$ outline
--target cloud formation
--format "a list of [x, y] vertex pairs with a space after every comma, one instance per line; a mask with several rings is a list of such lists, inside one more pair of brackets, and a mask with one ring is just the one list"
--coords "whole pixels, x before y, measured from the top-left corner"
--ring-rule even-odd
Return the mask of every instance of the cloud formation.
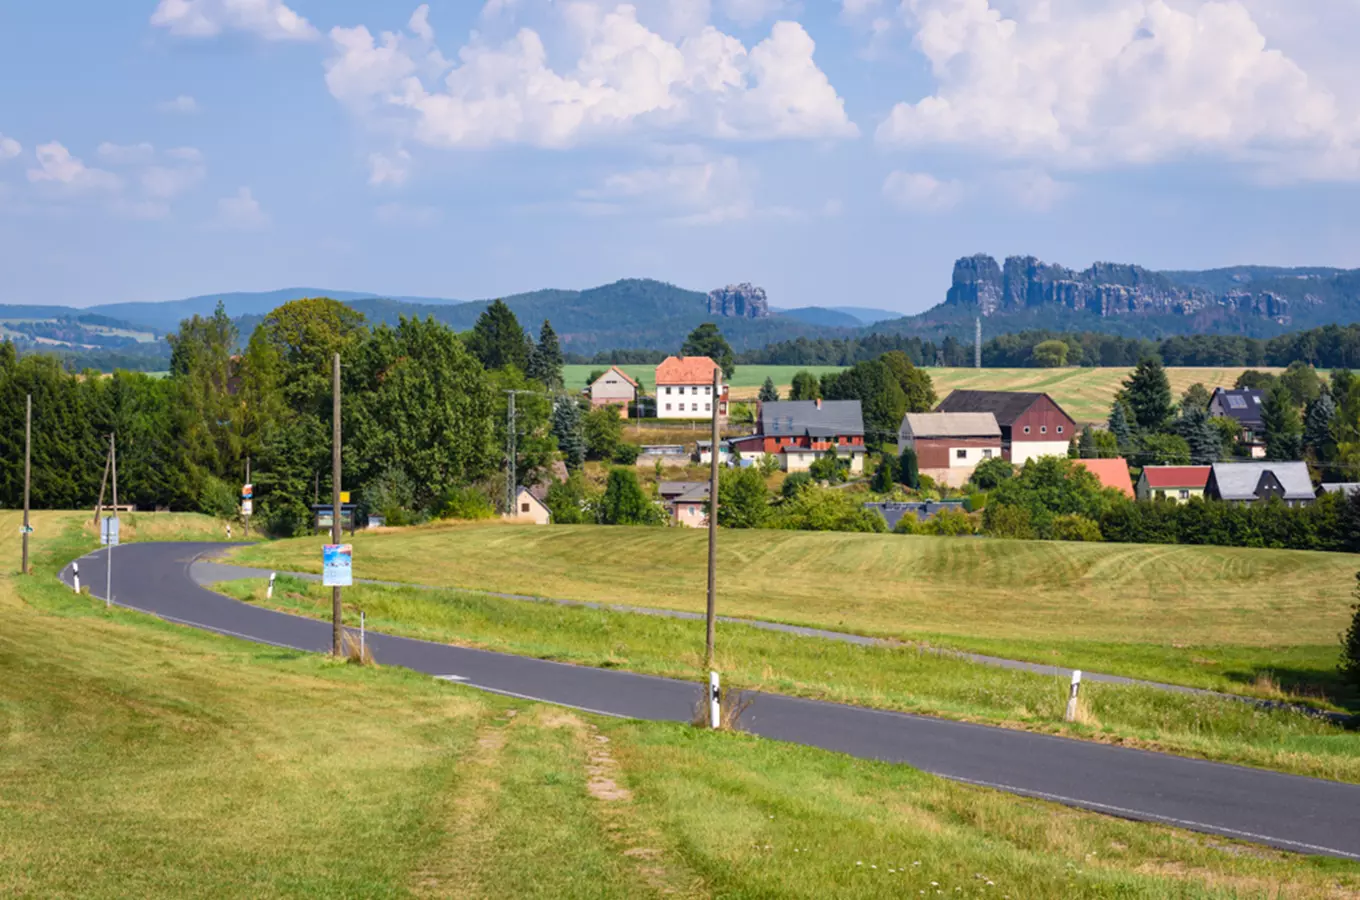
[[60, 143], [55, 141], [36, 147], [38, 167], [27, 170], [27, 178], [31, 183], [53, 185], [72, 192], [99, 191], [119, 191], [123, 183], [121, 178], [110, 172], [86, 166], [81, 160], [73, 156], [67, 148]]
[[1052, 166], [1083, 169], [1149, 164], [1196, 155], [1233, 159], [1250, 165], [1266, 177], [1301, 178], [1360, 177], [1360, 117], [1286, 54], [1270, 47], [1247, 6], [1237, 0], [1051, 0], [1021, 4], [997, 0], [903, 0], [902, 9], [937, 83], [933, 93], [917, 101], [899, 103], [877, 130], [878, 141], [893, 146], [956, 145], [990, 155], [1030, 159]]
[[962, 183], [952, 180], [941, 180], [926, 172], [894, 171], [888, 175], [883, 186], [883, 195], [897, 207], [906, 211], [922, 213], [937, 213], [949, 211], [959, 204], [967, 192]]
[[216, 37], [227, 31], [239, 31], [272, 41], [304, 41], [317, 39], [320, 35], [310, 23], [280, 0], [161, 0], [150, 20], [153, 26], [167, 29], [171, 34], [179, 37], [202, 38]]
[[199, 109], [196, 99], [189, 95], [180, 95], [175, 98], [158, 103], [156, 108], [160, 112], [168, 114], [188, 115], [196, 113]]
[[14, 158], [18, 156], [22, 153], [22, 146], [19, 142], [0, 133], [0, 163]]
[[334, 53], [325, 66], [329, 91], [358, 115], [404, 126], [411, 139], [435, 147], [472, 148], [511, 144], [561, 149], [609, 136], [653, 132], [732, 140], [819, 139], [850, 138], [859, 133], [844, 111], [844, 103], [813, 59], [815, 44], [800, 24], [776, 22], [769, 37], [748, 50], [740, 41], [711, 27], [674, 42], [642, 25], [633, 5], [578, 1], [562, 8], [559, 14], [578, 47], [573, 65], [553, 68], [543, 36], [526, 26], [498, 43], [475, 33], [451, 63], [435, 47], [426, 7], [419, 8], [406, 32], [374, 36], [366, 27], [334, 28], [330, 34]]
[[218, 227], [236, 230], [260, 230], [270, 225], [270, 219], [249, 188], [242, 187], [233, 195], [220, 199], [217, 204], [217, 218], [215, 223]]

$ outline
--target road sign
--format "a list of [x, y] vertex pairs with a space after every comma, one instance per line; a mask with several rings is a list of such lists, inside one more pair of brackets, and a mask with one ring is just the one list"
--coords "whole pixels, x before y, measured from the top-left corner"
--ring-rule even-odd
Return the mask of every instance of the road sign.
[[341, 587], [352, 586], [352, 545], [346, 544], [338, 545], [325, 545], [323, 551], [323, 585], [330, 587]]
[[34, 530], [32, 526], [20, 526], [20, 534], [33, 534]]
[[241, 509], [242, 515], [248, 517], [253, 514], [253, 501], [247, 498], [242, 500]]
[[101, 525], [101, 545], [110, 546], [118, 546], [120, 533], [120, 520], [115, 517], [109, 517], [102, 520]]
[[253, 484], [246, 484], [242, 486], [241, 496], [243, 500], [248, 500], [253, 499]]
[[343, 504], [349, 504], [351, 501], [351, 497], [350, 492], [342, 491], [340, 494], [340, 502]]

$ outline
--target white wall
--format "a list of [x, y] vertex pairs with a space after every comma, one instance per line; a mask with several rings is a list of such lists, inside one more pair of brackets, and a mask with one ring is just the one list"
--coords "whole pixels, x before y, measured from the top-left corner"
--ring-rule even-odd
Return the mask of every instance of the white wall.
[[[807, 471], [813, 462], [830, 453], [821, 451], [794, 448], [778, 455], [782, 462], [784, 470], [788, 472]], [[863, 474], [865, 453], [861, 451], [852, 452], [843, 449], [841, 453], [842, 458], [850, 452], [850, 470], [853, 474]]]
[[663, 419], [689, 419], [712, 418], [713, 389], [711, 385], [695, 386], [687, 385], [679, 386], [658, 384], [656, 388], [657, 417]]
[[1049, 456], [1067, 457], [1069, 443], [1066, 439], [1056, 441], [1013, 441], [1011, 447], [1011, 462], [1017, 466], [1022, 465], [1029, 460]]
[[[949, 468], [965, 468], [971, 470], [987, 458], [995, 458], [1002, 456], [1001, 446], [999, 441], [996, 446], [987, 448], [975, 447], [949, 447]], [[965, 454], [965, 458], [958, 458], [958, 453], [961, 449]], [[985, 454], [988, 450], [992, 451], [990, 457]], [[1066, 445], [1064, 445], [1064, 456], [1066, 453]]]
[[590, 387], [592, 399], [598, 401], [611, 400], [622, 400], [630, 402], [635, 399], [635, 390], [632, 385], [612, 371], [597, 379]]

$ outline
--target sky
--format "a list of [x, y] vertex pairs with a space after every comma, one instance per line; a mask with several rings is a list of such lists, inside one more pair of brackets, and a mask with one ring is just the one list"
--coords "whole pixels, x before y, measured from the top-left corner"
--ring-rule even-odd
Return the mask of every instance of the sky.
[[298, 286], [475, 300], [542, 288], [584, 288], [628, 277], [656, 278], [700, 291], [747, 280], [765, 287], [775, 307], [857, 305], [916, 312], [943, 300], [955, 258], [969, 254], [1031, 255], [1081, 269], [1098, 259], [1179, 270], [1240, 264], [1360, 266], [1360, 68], [1351, 51], [1360, 27], [1360, 0], [634, 0], [434, 0], [427, 4], [369, 0], [0, 0], [0, 303], [85, 305]]

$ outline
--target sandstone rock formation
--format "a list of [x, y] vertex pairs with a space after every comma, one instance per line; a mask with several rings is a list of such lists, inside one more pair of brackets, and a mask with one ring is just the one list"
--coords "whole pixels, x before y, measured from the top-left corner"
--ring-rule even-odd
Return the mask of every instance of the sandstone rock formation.
[[710, 292], [708, 296], [709, 315], [731, 318], [764, 318], [770, 315], [768, 300], [765, 290], [747, 283], [742, 283]]

